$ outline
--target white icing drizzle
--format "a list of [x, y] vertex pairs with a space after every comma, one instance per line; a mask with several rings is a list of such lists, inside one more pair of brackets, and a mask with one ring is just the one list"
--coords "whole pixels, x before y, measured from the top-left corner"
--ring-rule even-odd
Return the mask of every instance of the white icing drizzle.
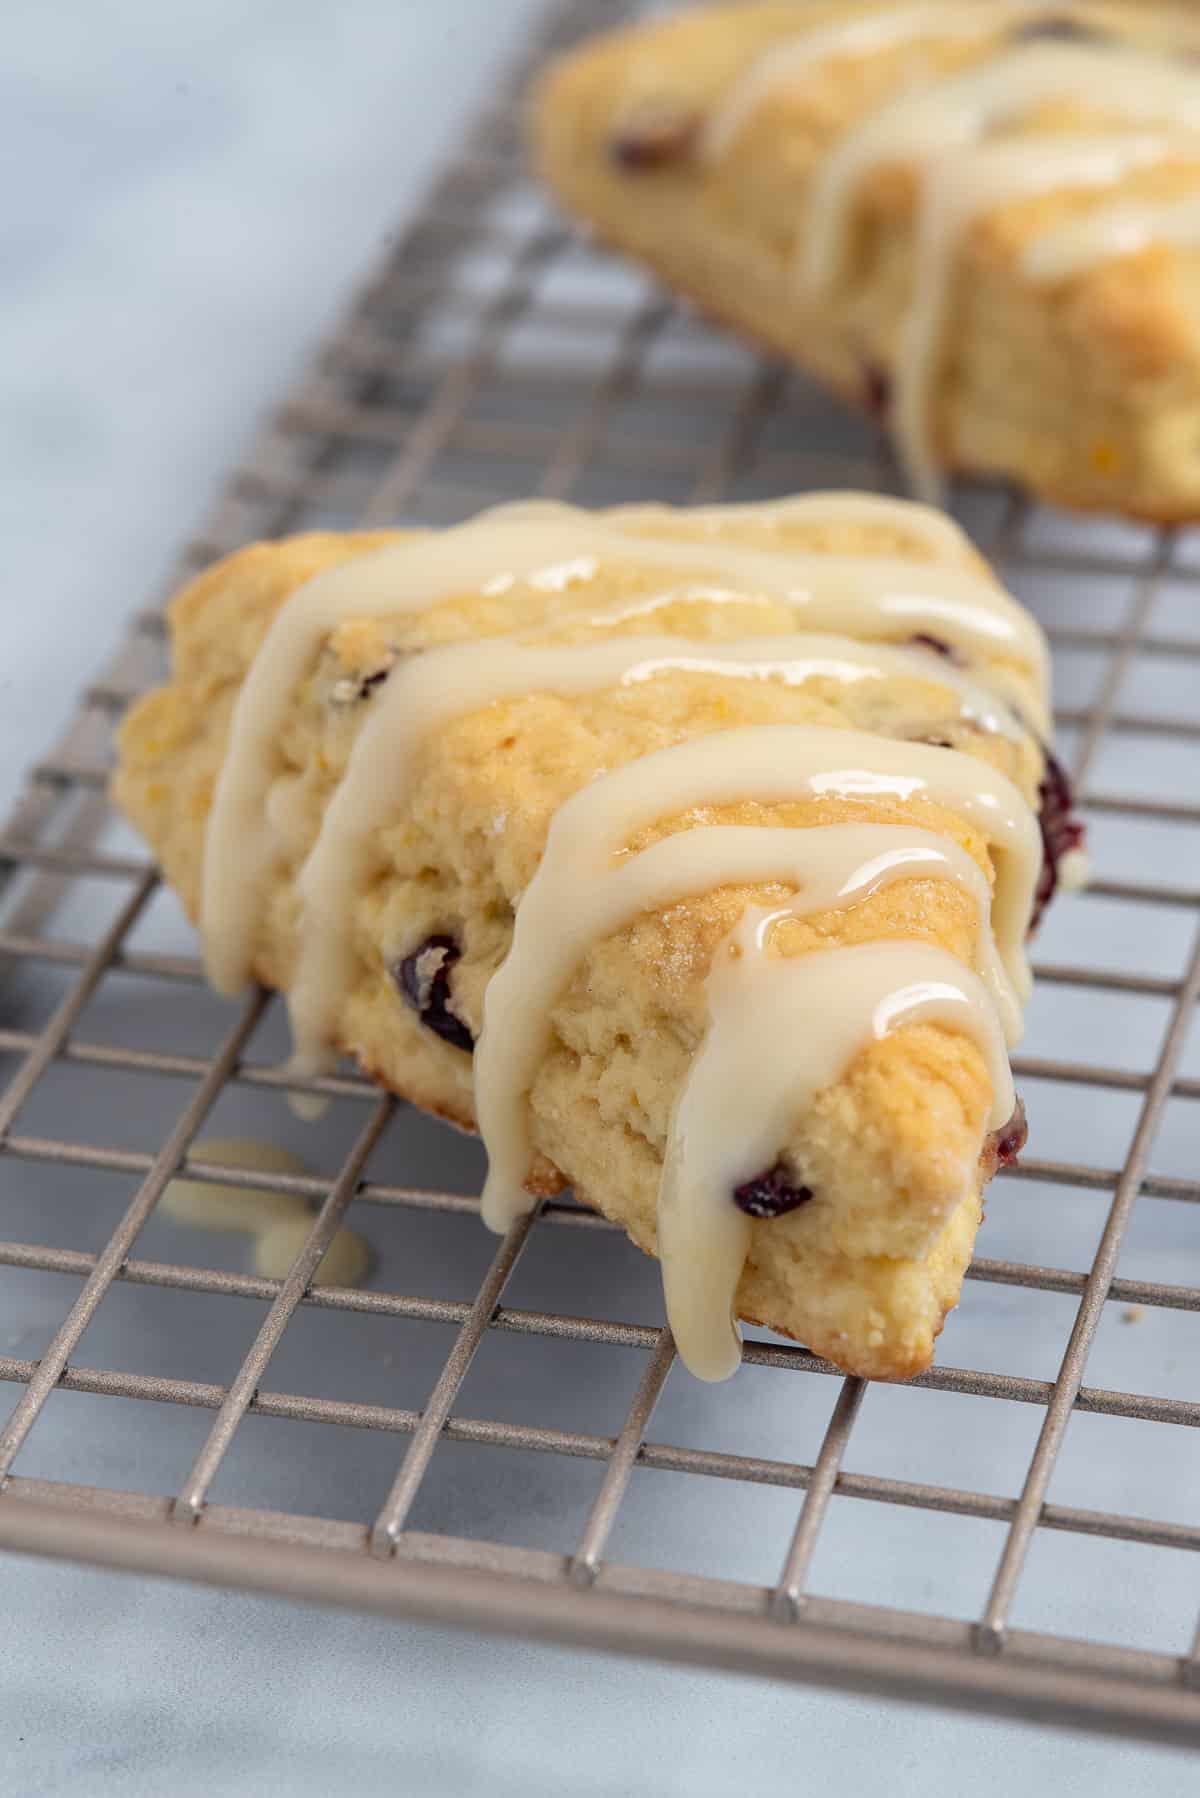
[[[958, 524], [941, 509], [909, 500], [847, 490], [783, 496], [775, 500], [688, 507], [685, 512], [665, 504], [647, 503], [615, 507], [603, 515], [616, 526], [638, 531], [660, 529], [682, 519], [701, 535], [723, 534], [738, 523], [759, 521], [775, 527], [810, 523], [826, 528], [837, 526], [893, 530], [920, 543], [931, 559], [957, 559], [973, 553], [971, 541]], [[558, 502], [526, 502], [544, 507]]]
[[1023, 269], [1031, 279], [1055, 282], [1068, 279], [1103, 263], [1137, 254], [1156, 244], [1165, 243], [1192, 248], [1200, 244], [1200, 196], [1195, 194], [1153, 205], [1146, 201], [1125, 201], [1099, 207], [1034, 238], [1025, 248], [1022, 258]]
[[308, 842], [310, 826], [304, 779], [299, 774], [276, 778], [266, 792], [264, 804], [265, 819], [268, 829], [281, 852], [294, 856], [300, 853]]
[[[954, 687], [964, 700], [964, 716], [969, 716], [982, 727], [1004, 735], [1022, 734], [1022, 719], [1033, 720], [1041, 733], [1049, 728], [1043, 695], [1015, 668], [990, 663], [985, 670], [986, 687], [949, 663], [942, 683]], [[629, 600], [621, 600], [571, 616], [573, 620], [595, 628], [611, 627], [636, 621], [644, 625], [656, 622], [662, 613], [699, 601], [713, 607], [750, 609], [760, 603], [755, 595], [736, 590], [695, 584]], [[908, 643], [899, 637], [893, 655], [937, 655], [944, 665], [948, 661], [930, 646]], [[715, 643], [728, 642], [728, 638], [716, 638]], [[994, 698], [1005, 701], [998, 709]], [[786, 636], [773, 641], [787, 642]]]
[[[833, 907], [844, 887], [871, 890], [900, 875], [898, 861], [884, 874], [870, 860], [906, 844], [883, 825], [873, 853], [846, 836], [824, 847], [838, 826], [778, 834], [802, 839], [790, 853], [782, 844], [764, 857], [761, 841], [748, 842], [740, 828], [723, 827], [667, 837], [614, 870], [613, 858], [640, 829], [698, 806], [754, 800], [766, 803], [831, 795], [909, 800], [919, 795], [967, 818], [989, 838], [998, 875], [992, 911], [1002, 977], [995, 968], [988, 938], [980, 939], [980, 965], [995, 1006], [1014, 1041], [1030, 985], [1024, 942], [1041, 855], [1039, 831], [1027, 805], [1006, 778], [966, 755], [847, 730], [787, 725], [747, 727], [696, 737], [621, 767], [576, 792], [554, 814], [540, 866], [517, 907], [512, 949], [485, 992], [484, 1029], [475, 1053], [476, 1112], [491, 1162], [483, 1200], [485, 1220], [502, 1229], [531, 1203], [522, 1189], [532, 1155], [525, 1101], [535, 1068], [550, 1039], [550, 1006], [577, 961], [580, 945], [601, 935], [569, 921], [592, 916], [616, 929], [682, 880], [701, 867], [708, 890], [756, 877], [802, 879], [801, 911]], [[938, 838], [948, 855], [945, 873], [970, 884], [950, 839]], [[526, 1005], [529, 984], [548, 1003]], [[838, 858], [848, 848], [863, 858], [851, 866]], [[685, 846], [694, 835], [702, 839], [696, 851]], [[760, 872], [773, 862], [774, 877]]]
[[[398, 667], [385, 685], [354, 746], [343, 780], [329, 803], [318, 838], [300, 875], [305, 921], [300, 958], [288, 998], [296, 1048], [292, 1072], [313, 1074], [327, 1065], [333, 1025], [341, 999], [354, 977], [355, 951], [349, 922], [353, 898], [368, 881], [378, 847], [378, 831], [402, 804], [414, 755], [448, 722], [496, 702], [539, 692], [578, 693], [645, 681], [670, 672], [718, 674], [725, 678], [775, 680], [792, 687], [818, 678], [845, 685], [903, 675], [947, 687], [958, 694], [960, 715], [1012, 735], [1015, 727], [982, 693], [934, 653], [883, 648], [826, 636], [777, 637], [685, 646], [677, 638], [621, 638], [540, 648], [500, 640], [456, 645], [428, 652]], [[827, 734], [877, 745], [885, 740], [835, 730]], [[972, 782], [978, 787], [980, 763], [959, 756], [969, 764]], [[909, 745], [898, 744], [906, 769], [910, 767]], [[948, 752], [935, 751], [939, 765]]]
[[[1037, 824], [1016, 787], [981, 758], [853, 729], [788, 724], [735, 727], [688, 739], [596, 778], [557, 810], [540, 866], [518, 905], [512, 951], [486, 991], [484, 1030], [475, 1052], [476, 1113], [491, 1157], [483, 1214], [500, 1229], [530, 1203], [523, 1186], [534, 1153], [527, 1097], [549, 1039], [552, 1007], [590, 946], [652, 909], [728, 885], [778, 883], [796, 890], [780, 910], [749, 913], [716, 955], [708, 984], [710, 1024], [671, 1123], [658, 1221], [669, 1312], [684, 1360], [707, 1378], [731, 1371], [738, 1339], [729, 1315], [752, 1226], [732, 1202], [730, 1189], [773, 1163], [799, 1111], [867, 1045], [902, 1024], [925, 1019], [967, 1032], [987, 1057], [996, 1124], [1013, 1109], [1004, 1043], [1017, 1041], [1029, 980], [1023, 945], [1042, 853]], [[300, 875], [303, 927], [291, 998], [298, 1075], [326, 1066], [337, 1008], [358, 973], [353, 904], [376, 870], [380, 833], [401, 809], [419, 749], [454, 719], [535, 693], [576, 694], [680, 675], [843, 686], [913, 679], [945, 690], [958, 719], [1020, 741], [1026, 727], [995, 694], [1011, 691], [1024, 717], [1044, 726], [1046, 649], [1039, 629], [1004, 591], [968, 566], [959, 529], [930, 510], [873, 496], [815, 495], [759, 507], [707, 508], [685, 515], [691, 536], [677, 538], [668, 508], [629, 507], [598, 517], [546, 501], [499, 509], [453, 531], [372, 553], [313, 580], [278, 611], [240, 694], [206, 842], [203, 907], [208, 965], [223, 986], [246, 977], [266, 878], [276, 856], [295, 858], [308, 836], [306, 782], [284, 765], [276, 747], [294, 692], [311, 673], [324, 640], [344, 619], [404, 617], [460, 595], [501, 599], [520, 584], [551, 597], [539, 624], [505, 636], [435, 647], [399, 660], [373, 700]], [[900, 878], [948, 879], [970, 899], [975, 913], [974, 970], [916, 940], [779, 957], [767, 950], [771, 922], [852, 905]], [[638, 831], [702, 806], [823, 798], [931, 803], [960, 817], [987, 840], [995, 873], [994, 899], [983, 871], [952, 837], [910, 824], [844, 823], [802, 829], [709, 825], [677, 831], [630, 855]], [[538, 644], [537, 632], [651, 620], [682, 598], [735, 603], [782, 602], [809, 631], [730, 639], [658, 634]], [[771, 531], [804, 521], [895, 528], [930, 559], [809, 553], [730, 542], [725, 532], [751, 521]], [[643, 574], [662, 568], [678, 586], [605, 605], [592, 598], [594, 581], [613, 562]], [[932, 635], [976, 657], [977, 678], [909, 637]], [[714, 1120], [738, 1092], [738, 1143], [716, 1143]], [[820, 1032], [796, 1028], [800, 1014], [821, 1017]]]
[[[720, 1381], [737, 1370], [741, 1338], [734, 1314], [735, 1296], [751, 1241], [751, 1221], [730, 1201], [734, 1188], [773, 1164], [795, 1121], [819, 1092], [842, 1075], [860, 1050], [906, 1024], [937, 1023], [971, 1036], [986, 1059], [993, 1090], [988, 1128], [1001, 1128], [1014, 1108], [1012, 1080], [996, 1015], [977, 976], [940, 948], [918, 943], [871, 943], [784, 959], [767, 955], [765, 924], [780, 914], [749, 914], [733, 935], [737, 959], [719, 956], [708, 981], [710, 1028], [692, 1063], [672, 1120], [658, 1208], [658, 1243], [668, 1315], [681, 1358], [698, 1378]], [[963, 1169], [963, 1197], [971, 1190], [974, 1166]], [[763, 1043], [788, 1045], [788, 1054], [763, 1053]]]
[[483, 1217], [495, 1229], [505, 1229], [530, 1203], [522, 1187], [534, 1152], [526, 1115], [528, 1094], [539, 1064], [550, 1043], [552, 1007], [587, 948], [629, 924], [640, 913], [727, 885], [767, 882], [795, 883], [799, 891], [785, 913], [797, 917], [856, 904], [897, 879], [948, 878], [974, 899], [978, 918], [976, 969], [1010, 1046], [1020, 1039], [1021, 1005], [999, 956], [990, 924], [991, 893], [979, 866], [951, 839], [907, 826], [845, 824], [809, 829], [731, 826], [699, 827], [669, 835], [618, 865], [587, 866], [581, 880], [563, 855], [548, 855], [522, 901], [511, 951], [485, 993], [485, 1027], [475, 1050], [476, 1117], [489, 1150], [489, 1173], [483, 1196]]
[[701, 158], [712, 163], [726, 153], [760, 104], [781, 89], [800, 86], [825, 62], [841, 56], [868, 56], [922, 40], [985, 37], [995, 34], [1009, 18], [1034, 10], [1033, 0], [992, 0], [987, 4], [964, 5], [961, 0], [933, 0], [932, 4], [878, 8], [866, 14], [826, 24], [769, 47], [751, 62], [709, 117], [700, 136], [698, 148]]
[[[802, 282], [813, 294], [828, 294], [845, 271], [857, 199], [870, 175], [884, 166], [905, 164], [919, 173], [913, 302], [901, 329], [892, 424], [911, 488], [928, 500], [941, 496], [929, 397], [942, 361], [949, 289], [964, 231], [980, 216], [1007, 203], [1058, 189], [1110, 187], [1141, 166], [1199, 153], [1194, 133], [1200, 132], [1200, 74], [1194, 69], [1108, 37], [1101, 43], [1046, 41], [1004, 46], [967, 69], [910, 86], [845, 130], [813, 174], [799, 260]], [[724, 155], [757, 107], [779, 88], [801, 83], [834, 56], [871, 54], [920, 40], [983, 37], [1002, 30], [1009, 15], [1054, 13], [1054, 6], [1013, 3], [892, 7], [819, 26], [768, 48], [733, 82], [705, 126], [700, 152], [710, 162]], [[1034, 279], [1059, 279], [1155, 241], [1200, 242], [1200, 205], [1193, 199], [1166, 206], [1132, 200], [1063, 224], [1034, 241], [1023, 255], [1024, 268]], [[1078, 102], [1115, 120], [1086, 137], [1037, 133], [990, 144], [981, 140], [1045, 102]]]
[[[802, 628], [843, 631], [856, 638], [901, 640], [918, 633], [935, 636], [973, 656], [1011, 656], [1034, 669], [1034, 681], [1025, 699], [1040, 729], [1045, 726], [1045, 647], [1041, 632], [1029, 613], [1015, 619], [1016, 602], [995, 606], [992, 582], [946, 563], [830, 554], [794, 557], [758, 550], [731, 551], [716, 542], [704, 545], [695, 560], [711, 582], [732, 581], [735, 593], [780, 601], [793, 609]], [[612, 618], [633, 616], [687, 596], [681, 590], [628, 603], [607, 614]], [[629, 560], [639, 560], [631, 539], [625, 542]], [[657, 560], [676, 561], [659, 552], [668, 546], [654, 545]]]
[[[1200, 127], [1200, 76], [1162, 57], [1106, 44], [1043, 42], [1010, 49], [976, 67], [905, 92], [847, 131], [817, 173], [805, 236], [804, 269], [810, 286], [826, 290], [842, 271], [854, 202], [867, 176], [886, 164], [903, 162], [923, 168], [952, 157], [958, 167], [971, 167], [970, 152], [990, 130], [1046, 101], [1077, 100], [1129, 122], [1154, 124], [1186, 131]], [[1028, 161], [1036, 162], [1053, 140], [1041, 135], [1020, 140]]]
[[1130, 134], [1107, 137], [1037, 137], [985, 145], [928, 175], [918, 229], [913, 300], [902, 329], [893, 418], [897, 446], [913, 489], [927, 499], [935, 498], [941, 486], [929, 416], [930, 398], [943, 349], [950, 284], [963, 234], [973, 221], [1007, 202], [1065, 188], [1109, 187], [1124, 174], [1160, 161], [1171, 153], [1172, 139], [1160, 136]]
[[[621, 684], [646, 680], [667, 672], [718, 674], [729, 678], [773, 680], [795, 687], [813, 680], [829, 680], [845, 687], [900, 678], [946, 687], [958, 699], [958, 718], [981, 730], [1019, 743], [1029, 732], [1014, 704], [997, 703], [997, 691], [1008, 692], [1007, 684], [989, 669], [985, 686], [936, 649], [922, 644], [881, 644], [824, 633], [788, 633], [733, 639], [689, 639], [681, 634], [648, 638], [629, 637], [607, 645], [619, 662], [618, 642], [623, 642], [631, 657], [630, 666], [620, 673]], [[685, 598], [701, 597], [720, 604], [720, 597], [707, 590], [654, 595], [648, 600], [585, 615], [592, 625], [635, 617], [649, 617]], [[510, 640], [515, 648], [549, 652], [518, 637]], [[595, 643], [554, 646], [557, 651], [599, 647]], [[1027, 692], [1018, 688], [1019, 700], [1027, 701]], [[479, 656], [496, 654], [491, 647]]]
[[1073, 848], [1060, 858], [1057, 869], [1056, 892], [1079, 892], [1086, 888], [1091, 878], [1090, 860], [1085, 850], [1081, 848]]
[[[1046, 729], [1046, 645], [1039, 626], [997, 583], [941, 560], [830, 556], [744, 548], [711, 535], [702, 541], [668, 540], [622, 531], [606, 517], [546, 502], [502, 508], [448, 532], [404, 541], [331, 569], [305, 584], [279, 608], [238, 695], [206, 834], [201, 900], [206, 965], [212, 983], [223, 992], [235, 992], [249, 980], [261, 900], [279, 853], [279, 829], [290, 821], [286, 804], [276, 811], [273, 831], [262, 830], [272, 780], [282, 772], [278, 747], [291, 701], [329, 634], [347, 617], [384, 618], [418, 613], [454, 595], [501, 595], [521, 581], [550, 594], [588, 587], [606, 561], [618, 559], [637, 568], [662, 567], [785, 602], [803, 625], [868, 638], [902, 638], [924, 631], [976, 656], [1007, 658], [1030, 668], [1033, 682], [1023, 701], [1035, 728]], [[881, 520], [880, 502], [836, 495], [835, 508], [842, 519]], [[916, 534], [933, 539], [927, 513], [913, 513]], [[901, 522], [900, 502], [884, 502]]]

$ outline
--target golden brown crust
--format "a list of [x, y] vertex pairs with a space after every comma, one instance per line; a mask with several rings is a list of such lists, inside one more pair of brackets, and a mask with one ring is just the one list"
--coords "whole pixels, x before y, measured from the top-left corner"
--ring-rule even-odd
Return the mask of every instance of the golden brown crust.
[[[815, 378], [823, 376], [821, 367], [780, 336], [773, 339], [762, 324], [751, 328], [709, 298], [686, 287], [659, 262], [652, 251], [642, 251], [637, 260], [647, 266], [700, 314], [722, 329], [727, 329], [747, 345], [771, 356], [783, 354]], [[1173, 502], [1163, 499], [1155, 510], [1140, 500], [1122, 500], [1119, 511], [1131, 521], [1160, 529], [1186, 525], [1196, 521], [1199, 502], [1189, 499]], [[1038, 496], [1050, 504], [1069, 510], [1098, 517], [1112, 514], [1112, 498], [1094, 493], [1080, 493], [1078, 487], [1042, 482]], [[841, 402], [878, 426], [878, 420], [864, 391], [829, 383]], [[951, 473], [966, 479], [994, 480], [995, 468], [956, 460]], [[590, 227], [590, 234], [613, 253], [624, 255], [626, 246], [597, 227]]]

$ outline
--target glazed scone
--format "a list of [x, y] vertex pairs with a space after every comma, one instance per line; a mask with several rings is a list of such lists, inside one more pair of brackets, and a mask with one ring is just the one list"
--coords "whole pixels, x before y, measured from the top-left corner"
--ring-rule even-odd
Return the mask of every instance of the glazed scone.
[[172, 603], [172, 681], [138, 703], [123, 726], [115, 791], [203, 932], [209, 974], [227, 991], [254, 977], [288, 994], [302, 1073], [343, 1052], [410, 1101], [483, 1135], [491, 1163], [483, 1214], [496, 1228], [567, 1183], [663, 1260], [669, 1314], [687, 1364], [713, 1378], [737, 1364], [730, 1311], [791, 1335], [850, 1371], [899, 1378], [924, 1368], [970, 1257], [986, 1179], [1023, 1137], [1007, 1062], [1028, 984], [1022, 940], [1078, 838], [1061, 775], [1046, 752], [1045, 648], [1036, 623], [1002, 590], [954, 524], [921, 506], [857, 495], [815, 495], [766, 505], [685, 510], [648, 506], [591, 514], [547, 503], [502, 508], [443, 534], [307, 536], [245, 549], [202, 575]]
[[552, 190], [600, 234], [717, 317], [800, 364], [889, 425], [914, 492], [932, 499], [946, 471], [1012, 478], [1054, 502], [1166, 522], [1200, 517], [1200, 20], [1193, 9], [1165, 4], [1044, 4], [1026, 0], [755, 0], [687, 13], [594, 41], [551, 66], [532, 100], [534, 159]]

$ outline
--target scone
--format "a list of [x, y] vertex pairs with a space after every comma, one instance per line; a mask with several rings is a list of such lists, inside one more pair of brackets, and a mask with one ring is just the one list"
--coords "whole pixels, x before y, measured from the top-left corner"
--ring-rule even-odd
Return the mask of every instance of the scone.
[[688, 13], [592, 42], [550, 67], [533, 98], [532, 133], [536, 162], [552, 190], [601, 234], [716, 316], [805, 367], [889, 425], [913, 491], [933, 499], [947, 470], [1010, 478], [1059, 503], [1169, 522], [1200, 517], [1200, 20], [1193, 6], [1016, 0], [753, 0]]
[[255, 978], [288, 994], [300, 1072], [320, 1070], [342, 1050], [406, 1099], [483, 1136], [491, 1160], [483, 1215], [499, 1229], [567, 1183], [662, 1261], [669, 1317], [686, 1364], [713, 1379], [737, 1366], [739, 1316], [787, 1333], [850, 1371], [899, 1378], [926, 1366], [971, 1254], [986, 1178], [1024, 1139], [1007, 1059], [1029, 985], [1023, 945], [1034, 915], [1079, 856], [1065, 783], [1047, 751], [1046, 653], [1041, 632], [945, 517], [907, 502], [831, 493], [755, 506], [586, 512], [547, 503], [502, 507], [443, 534], [313, 535], [250, 547], [207, 571], [173, 601], [173, 679], [137, 704], [123, 726], [115, 793], [202, 929], [210, 977], [227, 992]]

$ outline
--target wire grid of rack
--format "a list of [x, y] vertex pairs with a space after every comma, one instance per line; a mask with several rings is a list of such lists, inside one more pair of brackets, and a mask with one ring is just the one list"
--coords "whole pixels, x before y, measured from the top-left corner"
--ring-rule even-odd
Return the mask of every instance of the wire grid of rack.
[[[233, 1019], [206, 995], [196, 957], [139, 948], [139, 929], [162, 895], [155, 870], [115, 841], [104, 792], [114, 721], [163, 665], [162, 613], [140, 612], [117, 664], [86, 693], [64, 741], [38, 766], [0, 841], [5, 883], [0, 946], [7, 977], [57, 980], [44, 1013], [0, 1030], [9, 1081], [0, 1100], [1, 1220], [16, 1168], [73, 1179], [48, 1238], [0, 1241], [0, 1275], [70, 1284], [37, 1355], [0, 1354], [0, 1378], [21, 1389], [0, 1439], [0, 1546], [556, 1640], [1191, 1743], [1200, 1742], [1200, 1650], [1178, 1620], [1196, 1609], [1200, 1528], [1186, 1502], [1200, 1417], [1184, 1336], [1160, 1344], [1145, 1319], [1190, 1324], [1200, 1286], [1145, 1277], [1135, 1220], [1151, 1207], [1153, 1271], [1188, 1274], [1200, 1178], [1189, 1162], [1200, 1083], [1187, 1038], [1200, 984], [1200, 808], [1189, 780], [1200, 729], [1200, 558], [1189, 536], [1063, 519], [998, 490], [964, 486], [955, 507], [1048, 626], [1068, 704], [1057, 719], [1096, 839], [1097, 874], [1039, 967], [1047, 1051], [1017, 1061], [1034, 1122], [1033, 1154], [998, 1187], [991, 1211], [1019, 1218], [1028, 1248], [1088, 1234], [1078, 1269], [978, 1258], [962, 1319], [992, 1291], [1013, 1307], [976, 1366], [941, 1365], [904, 1388], [866, 1388], [791, 1344], [752, 1339], [733, 1389], [688, 1389], [672, 1412], [663, 1401], [674, 1353], [639, 1260], [601, 1219], [558, 1200], [512, 1229], [466, 1294], [310, 1287], [313, 1271], [346, 1212], [394, 1224], [409, 1268], [419, 1239], [475, 1212], [473, 1195], [381, 1177], [377, 1157], [402, 1124], [398, 1106], [349, 1072], [311, 1083], [353, 1121], [328, 1172], [286, 1177], [207, 1164], [188, 1147], [224, 1098], [278, 1107], [285, 1078], [259, 1045], [269, 996], [255, 993]], [[456, 521], [482, 505], [530, 493], [581, 500], [746, 498], [821, 485], [894, 489], [894, 470], [876, 438], [777, 366], [727, 344], [629, 271], [619, 271], [547, 211], [522, 172], [517, 94], [540, 58], [629, 8], [574, 0], [559, 7], [402, 242], [372, 275], [180, 560], [180, 578], [251, 538], [312, 526]], [[302, 1193], [319, 1206], [305, 1248], [282, 1282], [211, 1264], [218, 1257], [146, 1258], [147, 1233], [166, 1183], [183, 1163], [199, 1179]], [[220, 1500], [221, 1480], [260, 1418], [381, 1445], [388, 1471], [372, 1516]], [[89, 1364], [98, 1317], [126, 1289], [182, 1304], [234, 1300], [259, 1324], [230, 1378], [205, 1380]], [[139, 1452], [97, 1454], [95, 1484], [38, 1474], [39, 1425], [62, 1393], [134, 1405], [133, 1442], [156, 1430], [156, 1404], [201, 1421], [190, 1468], [169, 1491], [138, 1480]], [[382, 1387], [399, 1386], [413, 1326], [431, 1331], [434, 1360], [414, 1356], [412, 1405], [274, 1388], [291, 1337], [314, 1313], [391, 1331]], [[1024, 1628], [1022, 1602], [1075, 1569], [1067, 1544], [1093, 1551], [1082, 1577], [1093, 1592], [1144, 1584], [1125, 1554], [1168, 1553], [1167, 1587], [1181, 1595], [1173, 1639], [1099, 1641], [1052, 1625], [1065, 1613], [1048, 1602]], [[453, 1530], [454, 1455], [470, 1449], [469, 1476], [493, 1490], [486, 1455], [584, 1471], [568, 1542], [546, 1547], [555, 1488], [522, 1538], [504, 1540], [504, 1480], [472, 1527]], [[118, 978], [182, 1016], [201, 1006], [224, 1034], [202, 1055], [89, 1030], [100, 995]], [[555, 1423], [469, 1414], [472, 1368], [499, 1341], [540, 1359], [531, 1391], [560, 1393]], [[63, 1093], [37, 1104], [64, 1069], [92, 1083], [120, 1075], [172, 1118], [147, 1146], [124, 1147]], [[634, 1502], [660, 1518], [682, 1503], [667, 1475], [715, 1493], [712, 1529], [688, 1567], [662, 1551], [618, 1553]], [[548, 1248], [547, 1291], [562, 1257], [606, 1255], [587, 1315], [513, 1297], [532, 1245]], [[1000, 1493], [929, 1477], [935, 1443], [1019, 1446]], [[890, 1604], [883, 1571], [907, 1552], [888, 1532], [915, 1515], [935, 1526], [928, 1591]], [[711, 1545], [753, 1531], [752, 1495], [770, 1494], [779, 1536], [754, 1541], [772, 1571], [755, 1579], [714, 1574]], [[769, 1391], [774, 1445], [783, 1415], [803, 1417], [812, 1453], [745, 1452], [733, 1421]], [[871, 1470], [867, 1416], [874, 1403], [910, 1406], [898, 1422], [918, 1465]], [[988, 1525], [980, 1603], [955, 1605], [951, 1528]], [[581, 1350], [616, 1422], [588, 1430], [575, 1421], [570, 1350]], [[1128, 1490], [1143, 1462], [1157, 1483], [1132, 1505], [1066, 1502], [1062, 1497]], [[867, 1564], [867, 1587], [826, 1594], [822, 1568]], [[1018, 1347], [1034, 1335], [1050, 1361], [1033, 1372]], [[112, 1230], [97, 1193], [124, 1181]], [[630, 1295], [652, 1321], [607, 1321]], [[451, 1467], [432, 1512], [421, 1508], [447, 1456]], [[1108, 1474], [1100, 1443], [1124, 1424]], [[254, 1454], [270, 1458], [282, 1437], [258, 1434]], [[226, 1332], [214, 1309], [194, 1340]], [[1026, 1321], [1055, 1300], [1053, 1328]], [[1082, 1458], [1064, 1451], [1088, 1419]], [[838, 1529], [845, 1553], [821, 1562]]]

